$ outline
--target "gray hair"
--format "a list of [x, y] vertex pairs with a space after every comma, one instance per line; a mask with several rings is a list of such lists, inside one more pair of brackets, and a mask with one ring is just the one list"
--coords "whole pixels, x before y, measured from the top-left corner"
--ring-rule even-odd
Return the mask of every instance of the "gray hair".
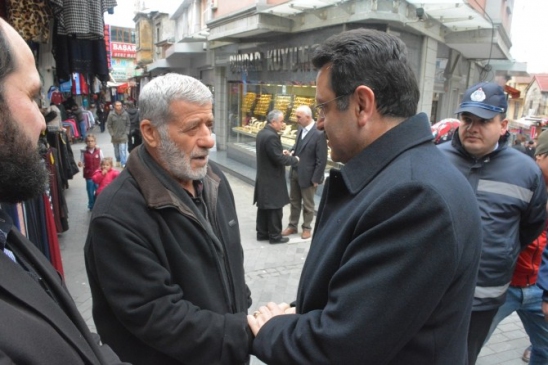
[[172, 73], [167, 74], [155, 78], [144, 86], [139, 96], [140, 118], [150, 120], [152, 124], [158, 128], [167, 124], [172, 118], [170, 107], [172, 102], [177, 101], [183, 101], [202, 106], [212, 102], [212, 93], [202, 82], [190, 76]]
[[283, 117], [283, 112], [281, 112], [281, 111], [276, 109], [269, 112], [266, 118], [267, 124], [269, 124], [274, 120], [281, 116]]
[[310, 107], [306, 105], [301, 105], [295, 110], [297, 111], [301, 111], [307, 116], [312, 117], [312, 112]]

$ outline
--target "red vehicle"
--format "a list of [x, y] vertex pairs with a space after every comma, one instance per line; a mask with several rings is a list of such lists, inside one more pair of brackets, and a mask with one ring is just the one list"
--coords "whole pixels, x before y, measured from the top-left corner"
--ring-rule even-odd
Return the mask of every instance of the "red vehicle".
[[460, 125], [460, 121], [458, 119], [450, 118], [446, 118], [432, 125], [431, 128], [434, 138], [434, 144], [440, 144], [451, 140], [456, 130]]

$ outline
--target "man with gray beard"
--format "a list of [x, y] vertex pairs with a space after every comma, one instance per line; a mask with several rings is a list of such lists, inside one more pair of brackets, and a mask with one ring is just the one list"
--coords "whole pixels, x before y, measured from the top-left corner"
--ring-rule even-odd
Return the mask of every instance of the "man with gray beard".
[[95, 204], [85, 247], [86, 266], [93, 299], [93, 316], [98, 331], [123, 360], [138, 364], [243, 364], [247, 362], [252, 336], [247, 324], [246, 314], [252, 300], [244, 278], [243, 255], [233, 193], [227, 179], [216, 164], [208, 160], [208, 150], [214, 146], [211, 130], [213, 125], [212, 94], [201, 82], [191, 77], [175, 74], [168, 74], [151, 80], [141, 91], [139, 100], [141, 120], [140, 127], [143, 143], [132, 151], [124, 171], [100, 195]]

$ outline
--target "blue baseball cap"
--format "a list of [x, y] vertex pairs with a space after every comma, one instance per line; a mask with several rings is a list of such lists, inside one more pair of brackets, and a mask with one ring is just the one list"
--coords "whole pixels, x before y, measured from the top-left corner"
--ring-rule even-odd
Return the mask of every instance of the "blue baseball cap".
[[458, 114], [465, 112], [468, 112], [484, 119], [492, 119], [498, 114], [507, 112], [507, 100], [503, 88], [495, 83], [483, 82], [475, 85], [466, 90], [459, 108], [454, 112]]

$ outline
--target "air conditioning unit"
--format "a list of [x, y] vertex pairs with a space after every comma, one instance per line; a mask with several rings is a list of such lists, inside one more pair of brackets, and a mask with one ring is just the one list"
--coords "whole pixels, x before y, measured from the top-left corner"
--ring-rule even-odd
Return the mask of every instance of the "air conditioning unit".
[[211, 9], [213, 10], [217, 10], [218, 6], [218, 0], [211, 0]]

